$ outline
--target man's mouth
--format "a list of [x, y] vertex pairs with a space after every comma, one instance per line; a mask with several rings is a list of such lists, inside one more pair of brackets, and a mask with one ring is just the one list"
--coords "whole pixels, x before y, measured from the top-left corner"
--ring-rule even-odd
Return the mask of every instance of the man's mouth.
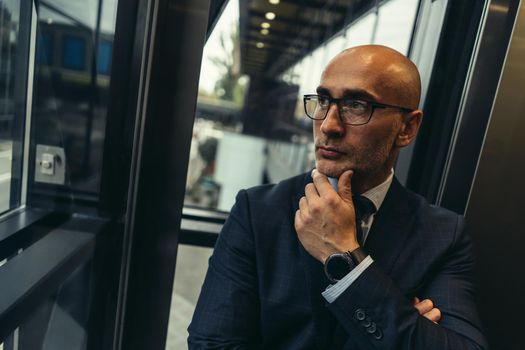
[[336, 158], [344, 154], [344, 152], [343, 152], [338, 149], [333, 147], [323, 146], [318, 146], [317, 149], [318, 153], [323, 157], [328, 158]]

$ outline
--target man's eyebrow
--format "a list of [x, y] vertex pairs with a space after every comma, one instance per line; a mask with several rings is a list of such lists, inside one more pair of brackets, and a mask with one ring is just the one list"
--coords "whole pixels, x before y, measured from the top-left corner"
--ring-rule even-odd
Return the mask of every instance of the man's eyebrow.
[[316, 90], [317, 94], [322, 95], [326, 95], [330, 96], [329, 90], [323, 87], [319, 86]]
[[[375, 101], [376, 97], [367, 91], [366, 90], [357, 88], [358, 89], [344, 89], [341, 98], [355, 98], [359, 99], [359, 98], [367, 100]], [[324, 87], [320, 86], [316, 89], [317, 93], [317, 94], [330, 96], [333, 97], [329, 89], [328, 89]]]

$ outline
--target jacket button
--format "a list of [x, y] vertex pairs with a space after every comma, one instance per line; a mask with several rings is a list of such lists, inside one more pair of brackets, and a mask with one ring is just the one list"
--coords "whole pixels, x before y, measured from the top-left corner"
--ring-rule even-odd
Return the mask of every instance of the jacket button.
[[372, 323], [371, 319], [369, 318], [371, 317], [366, 317], [362, 322], [361, 320], [361, 325], [366, 328], [370, 327], [370, 326]]
[[381, 330], [379, 329], [377, 329], [375, 333], [373, 333], [374, 338], [377, 340], [381, 340], [383, 336], [383, 334]]
[[371, 334], [375, 333], [377, 329], [376, 324], [372, 322], [372, 324], [367, 328], [367, 332]]
[[357, 309], [355, 312], [354, 316], [358, 321], [362, 321], [366, 318], [366, 314], [363, 309]]

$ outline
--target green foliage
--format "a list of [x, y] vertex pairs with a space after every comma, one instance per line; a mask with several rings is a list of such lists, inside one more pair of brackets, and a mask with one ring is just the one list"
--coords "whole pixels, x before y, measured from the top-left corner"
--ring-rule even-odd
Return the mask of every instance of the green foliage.
[[212, 63], [221, 71], [222, 77], [215, 83], [214, 92], [217, 98], [221, 100], [233, 102], [240, 107], [243, 103], [246, 87], [246, 79], [241, 75], [240, 68], [240, 43], [238, 26], [236, 26], [227, 39], [224, 34], [220, 36], [220, 43], [223, 50], [221, 54], [211, 58]]

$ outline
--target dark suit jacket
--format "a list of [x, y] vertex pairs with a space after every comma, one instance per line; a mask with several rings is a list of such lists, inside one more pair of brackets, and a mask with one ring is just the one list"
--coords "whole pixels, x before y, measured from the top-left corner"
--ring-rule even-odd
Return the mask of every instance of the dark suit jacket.
[[[394, 180], [380, 209], [376, 215], [364, 248], [374, 258], [374, 263], [365, 270], [354, 283], [329, 305], [321, 294], [329, 284], [323, 272], [323, 265], [308, 254], [298, 240], [294, 227], [294, 215], [306, 184], [312, 181], [308, 173], [284, 181], [276, 185], [261, 186], [241, 191], [217, 242], [189, 331], [190, 335], [188, 340], [190, 349], [330, 349], [343, 347], [347, 349], [487, 349], [474, 302], [473, 259], [469, 240], [465, 233], [463, 218], [455, 213], [430, 205], [420, 196], [410, 192]], [[420, 315], [410, 301], [416, 296], [421, 299], [430, 298], [443, 314], [437, 326]]]

